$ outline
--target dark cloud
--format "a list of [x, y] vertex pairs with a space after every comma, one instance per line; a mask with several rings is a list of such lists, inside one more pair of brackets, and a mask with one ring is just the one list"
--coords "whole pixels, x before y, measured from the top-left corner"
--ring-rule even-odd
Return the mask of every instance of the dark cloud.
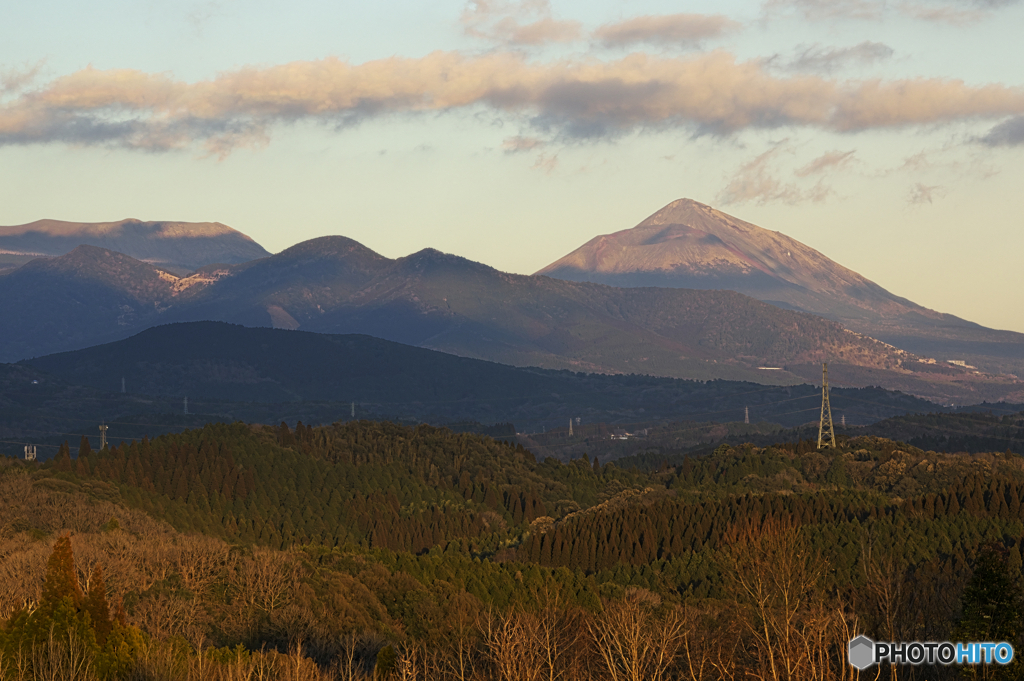
[[1024, 116], [1016, 116], [1005, 121], [995, 126], [985, 135], [977, 140], [989, 146], [1016, 146], [1024, 144]]

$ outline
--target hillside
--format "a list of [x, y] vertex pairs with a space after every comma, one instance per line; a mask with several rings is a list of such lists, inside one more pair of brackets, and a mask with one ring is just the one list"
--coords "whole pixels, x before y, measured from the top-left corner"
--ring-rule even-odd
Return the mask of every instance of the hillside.
[[849, 329], [874, 337], [918, 355], [941, 360], [962, 359], [987, 371], [1024, 374], [1024, 334], [988, 329], [956, 317], [930, 310], [892, 293], [781, 232], [767, 230], [692, 200], [681, 198], [658, 211], [633, 228], [597, 237], [536, 273], [572, 281], [587, 281], [625, 287], [665, 286], [674, 288], [734, 290], [784, 308], [804, 311], [840, 322]]
[[[905, 628], [928, 640], [956, 640], [998, 601], [1006, 617], [1020, 618], [1021, 538], [1024, 534], [1024, 469], [1018, 456], [941, 454], [878, 438], [853, 438], [836, 451], [819, 452], [803, 443], [728, 447], [645, 473], [579, 458], [565, 465], [484, 437], [364, 421], [321, 428], [220, 424], [95, 452], [85, 443], [47, 463], [0, 460], [0, 649], [32, 651], [21, 664], [31, 678], [74, 659], [89, 672], [77, 678], [161, 678], [185, 681], [203, 673], [209, 678], [376, 679], [399, 672], [440, 679], [461, 665], [467, 680], [536, 678], [544, 673], [575, 681], [607, 681], [628, 661], [647, 670], [637, 678], [751, 676], [763, 670], [772, 655], [787, 656], [795, 677], [847, 677], [846, 643], [859, 632], [879, 640]], [[46, 637], [57, 626], [67, 627], [67, 646]], [[622, 650], [624, 636], [645, 643], [635, 654]], [[1009, 585], [993, 594], [980, 587], [989, 582]], [[883, 579], [899, 597], [872, 587]], [[1005, 636], [1019, 646], [1019, 631]]]
[[119, 252], [153, 264], [180, 275], [214, 263], [236, 264], [264, 257], [270, 254], [249, 237], [223, 224], [206, 222], [143, 221], [132, 219], [100, 223], [71, 222], [45, 219], [22, 225], [0, 226], [0, 269], [23, 263], [25, 258], [44, 256], [53, 257], [64, 255], [82, 244]]

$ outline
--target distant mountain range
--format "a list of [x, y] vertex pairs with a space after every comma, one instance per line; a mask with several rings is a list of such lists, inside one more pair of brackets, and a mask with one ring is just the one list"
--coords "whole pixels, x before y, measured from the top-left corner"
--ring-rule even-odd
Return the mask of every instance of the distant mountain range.
[[41, 220], [18, 226], [0, 226], [0, 270], [13, 268], [41, 256], [54, 257], [64, 255], [80, 245], [90, 245], [122, 253], [157, 266], [177, 275], [187, 274], [204, 266], [217, 263], [236, 264], [268, 256], [269, 252], [249, 237], [221, 223], [151, 222], [127, 219], [108, 223], [83, 223], [52, 220]]
[[842, 323], [847, 328], [879, 339], [926, 358], [962, 360], [988, 371], [1024, 374], [1024, 334], [990, 329], [954, 316], [930, 310], [893, 294], [809, 247], [781, 233], [764, 229], [692, 200], [682, 199], [669, 204], [631, 229], [597, 237], [536, 273], [572, 281], [587, 281], [622, 287], [658, 287], [734, 290], [781, 307], [808, 312]]
[[[567, 278], [592, 272], [621, 284], [697, 282], [707, 289], [615, 286], [543, 276], [513, 275], [430, 248], [393, 261], [346, 237], [323, 237], [304, 242], [277, 254], [240, 263], [208, 265], [181, 277], [163, 267], [103, 248], [83, 244], [62, 256], [32, 261], [0, 279], [0, 318], [11, 321], [0, 338], [0, 361], [12, 361], [118, 340], [158, 324], [207, 320], [336, 334], [358, 333], [462, 356], [516, 365], [601, 373], [645, 374], [678, 378], [739, 380], [786, 385], [820, 381], [822, 361], [830, 361], [830, 377], [837, 386], [885, 386], [947, 404], [1024, 398], [1024, 384], [1015, 378], [941, 362], [926, 364], [916, 355], [816, 315], [783, 307], [817, 308], [851, 324], [900, 324], [925, 338], [926, 326], [1001, 334], [913, 305], [789, 238], [730, 218], [696, 202], [677, 202], [636, 228], [595, 242], [544, 271]], [[731, 290], [712, 290], [712, 284], [748, 290], [776, 303], [772, 305]]]

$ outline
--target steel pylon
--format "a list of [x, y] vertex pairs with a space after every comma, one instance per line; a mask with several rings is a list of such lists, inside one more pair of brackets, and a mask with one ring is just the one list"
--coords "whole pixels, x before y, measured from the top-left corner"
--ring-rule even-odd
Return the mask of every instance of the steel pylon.
[[827, 363], [823, 363], [822, 398], [821, 414], [819, 426], [818, 447], [819, 450], [827, 447], [837, 448], [829, 399], [829, 391]]

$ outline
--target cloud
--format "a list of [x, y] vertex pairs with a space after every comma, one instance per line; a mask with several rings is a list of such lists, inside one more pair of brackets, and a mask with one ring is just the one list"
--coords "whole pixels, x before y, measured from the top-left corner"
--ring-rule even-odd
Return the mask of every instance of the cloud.
[[937, 185], [928, 186], [921, 183], [916, 183], [911, 189], [908, 198], [908, 203], [915, 205], [919, 205], [925, 203], [932, 204], [934, 199], [938, 199], [944, 197], [948, 192], [947, 188]]
[[769, 0], [763, 4], [764, 14], [769, 17], [781, 14], [796, 14], [810, 21], [831, 21], [855, 19], [877, 21], [892, 15], [900, 15], [914, 19], [958, 25], [975, 22], [994, 11], [1020, 2], [1021, 0], [908, 0], [892, 3], [888, 0]]
[[551, 174], [556, 168], [558, 164], [558, 155], [556, 154], [550, 156], [546, 154], [540, 154], [533, 165], [531, 169], [539, 170], [547, 174]]
[[989, 146], [1016, 146], [1024, 144], [1024, 116], [1019, 115], [1008, 119], [995, 126], [985, 135], [977, 140]]
[[732, 55], [720, 51], [681, 58], [666, 58], [637, 53], [609, 62], [590, 58], [535, 62], [516, 52], [496, 52], [478, 56], [439, 51], [420, 58], [392, 58], [354, 64], [335, 58], [224, 72], [209, 80], [190, 83], [143, 71], [83, 69], [0, 101], [0, 145], [51, 143], [116, 146], [157, 151], [202, 145], [219, 156], [236, 147], [264, 145], [275, 125], [309, 121], [337, 130], [371, 118], [460, 110], [518, 117], [549, 135], [581, 139], [606, 138], [638, 131], [677, 128], [723, 135], [750, 128], [806, 127], [841, 132], [995, 119], [1024, 115], [1024, 91], [999, 85], [973, 87], [954, 79], [927, 79], [846, 81], [806, 75], [777, 77], [758, 61], [738, 62]]
[[534, 150], [545, 146], [546, 142], [538, 138], [521, 136], [515, 136], [503, 139], [502, 147], [505, 152], [510, 154]]
[[680, 14], [673, 15], [643, 16], [602, 26], [593, 32], [594, 37], [605, 45], [611, 47], [618, 47], [640, 43], [683, 46], [695, 46], [707, 39], [716, 38], [739, 28], [740, 24], [722, 15]]
[[962, 25], [976, 22], [984, 18], [985, 12], [976, 8], [963, 9], [954, 5], [926, 5], [908, 2], [899, 6], [903, 14], [912, 18], [933, 22], [955, 25]]
[[466, 6], [461, 19], [464, 31], [469, 35], [504, 45], [533, 46], [556, 42], [573, 42], [581, 36], [581, 22], [566, 20], [557, 20], [553, 18], [548, 0], [522, 0], [518, 2], [504, 2], [500, 0], [473, 0]]
[[[894, 49], [882, 43], [866, 41], [854, 46], [843, 48], [827, 48], [817, 45], [805, 49], [795, 58], [789, 62], [781, 65], [784, 70], [799, 72], [824, 73], [831, 73], [851, 65], [870, 65], [890, 58], [894, 53]], [[772, 63], [778, 60], [773, 58]]]
[[883, 11], [883, 3], [873, 0], [769, 0], [764, 3], [764, 12], [768, 15], [791, 12], [802, 15], [805, 19], [812, 20], [854, 19], [875, 20], [881, 18]]
[[23, 89], [36, 80], [46, 60], [42, 60], [37, 63], [19, 68], [12, 68], [0, 69], [0, 94], [17, 92]]
[[782, 182], [776, 175], [772, 165], [774, 160], [784, 149], [784, 145], [779, 144], [758, 156], [741, 167], [723, 190], [719, 194], [717, 202], [730, 205], [753, 202], [763, 204], [779, 201], [790, 204], [824, 201], [831, 193], [831, 189], [820, 181], [809, 189], [803, 190], [794, 184]]
[[852, 150], [847, 152], [834, 151], [826, 152], [806, 165], [796, 170], [795, 175], [799, 177], [805, 177], [840, 169], [850, 163], [853, 159], [855, 152], [856, 151]]

